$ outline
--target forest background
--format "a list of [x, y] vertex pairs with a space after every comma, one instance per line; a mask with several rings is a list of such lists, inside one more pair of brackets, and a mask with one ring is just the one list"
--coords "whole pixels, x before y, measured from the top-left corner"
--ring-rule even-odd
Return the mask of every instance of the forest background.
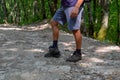
[[[99, 40], [109, 43], [111, 43], [115, 44], [120, 45], [120, 0], [93, 0], [89, 3], [85, 3], [84, 8], [81, 31], [82, 31], [83, 35], [89, 37]], [[35, 22], [40, 22], [46, 19], [49, 20], [51, 19], [55, 12], [60, 6], [60, 0], [0, 0], [0, 24], [9, 24], [24, 25], [31, 24]], [[62, 28], [61, 26], [61, 29], [66, 31], [69, 32], [67, 29], [67, 26], [66, 28]]]

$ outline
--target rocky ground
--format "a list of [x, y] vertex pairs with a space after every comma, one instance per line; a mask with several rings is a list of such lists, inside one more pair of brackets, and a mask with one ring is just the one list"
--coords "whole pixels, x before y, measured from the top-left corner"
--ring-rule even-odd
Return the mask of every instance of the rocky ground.
[[80, 61], [76, 63], [66, 62], [65, 59], [71, 55], [74, 50], [75, 46], [74, 38], [73, 38], [72, 34], [67, 33], [63, 31], [61, 31], [60, 35], [59, 46], [62, 56], [59, 58], [44, 58], [44, 54], [47, 53], [49, 45], [51, 44], [52, 39], [51, 35], [52, 35], [50, 27], [49, 29], [49, 24], [38, 24], [36, 25], [24, 26], [20, 28], [16, 27], [17, 26], [0, 25], [0, 80], [120, 80], [120, 47], [115, 45], [106, 44], [89, 38], [83, 37], [82, 52], [83, 50], [83, 59]]

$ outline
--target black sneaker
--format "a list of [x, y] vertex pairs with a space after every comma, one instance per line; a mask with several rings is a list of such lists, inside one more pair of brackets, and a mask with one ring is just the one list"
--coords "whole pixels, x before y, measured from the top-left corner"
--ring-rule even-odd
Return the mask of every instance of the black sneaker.
[[43, 56], [46, 57], [52, 57], [59, 58], [61, 56], [60, 52], [58, 48], [52, 48], [50, 45], [49, 50], [49, 52]]
[[73, 53], [74, 54], [65, 60], [71, 62], [76, 62], [82, 59], [82, 54], [81, 53], [77, 53], [76, 51]]

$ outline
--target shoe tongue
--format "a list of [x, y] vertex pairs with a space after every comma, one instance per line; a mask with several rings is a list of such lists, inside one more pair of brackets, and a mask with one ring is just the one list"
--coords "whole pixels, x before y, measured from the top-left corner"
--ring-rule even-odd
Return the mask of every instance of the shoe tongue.
[[77, 51], [74, 51], [73, 55], [77, 55], [82, 54], [77, 52]]
[[73, 55], [76, 55], [77, 53], [78, 52], [74, 51]]
[[53, 46], [49, 46], [49, 48], [53, 48], [58, 49], [58, 47]]

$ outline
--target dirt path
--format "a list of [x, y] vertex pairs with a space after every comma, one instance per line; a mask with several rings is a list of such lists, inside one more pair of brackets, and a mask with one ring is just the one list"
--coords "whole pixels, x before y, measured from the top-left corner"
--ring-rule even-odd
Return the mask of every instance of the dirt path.
[[75, 46], [74, 39], [72, 35], [64, 32], [65, 31], [61, 31], [60, 35], [59, 46], [62, 56], [58, 59], [54, 58], [44, 58], [44, 54], [47, 53], [48, 49], [47, 49], [51, 43], [52, 39], [51, 34], [51, 30], [48, 26], [50, 25], [48, 24], [41, 25], [37, 24], [39, 25], [33, 25], [29, 26], [29, 28], [24, 27], [20, 28], [16, 28], [15, 26], [11, 26], [7, 27], [8, 26], [2, 25], [0, 27], [0, 80], [120, 80], [120, 47], [113, 45], [108, 45], [92, 39], [84, 37], [83, 38], [82, 51], [86, 54], [83, 54], [83, 60], [80, 61], [76, 63], [70, 63], [65, 61], [66, 58], [70, 56], [70, 55], [73, 51]]

